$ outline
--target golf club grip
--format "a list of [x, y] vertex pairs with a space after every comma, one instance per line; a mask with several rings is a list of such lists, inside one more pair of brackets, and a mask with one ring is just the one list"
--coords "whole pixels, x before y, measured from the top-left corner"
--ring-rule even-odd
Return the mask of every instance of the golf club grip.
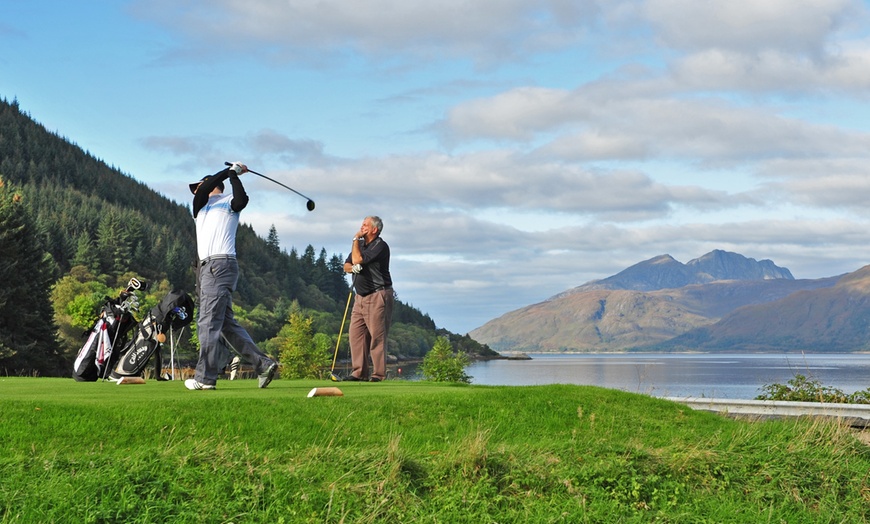
[[[252, 170], [248, 169], [247, 171], [253, 174], [258, 175], [262, 177], [267, 178], [264, 174], [263, 176], [262, 174]], [[225, 160], [225, 165], [227, 166], [231, 166], [234, 164]]]

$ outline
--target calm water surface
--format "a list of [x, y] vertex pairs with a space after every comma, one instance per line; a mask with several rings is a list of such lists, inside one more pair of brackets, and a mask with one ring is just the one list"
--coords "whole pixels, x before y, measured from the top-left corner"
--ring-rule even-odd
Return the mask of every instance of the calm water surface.
[[573, 355], [529, 354], [531, 361], [498, 360], [474, 363], [465, 369], [473, 384], [490, 385], [522, 385], [567, 384], [593, 385], [662, 397], [693, 397], [751, 399], [761, 394], [763, 385], [776, 383], [785, 384], [798, 373], [818, 381], [823, 385], [836, 388], [848, 394], [870, 387], [870, 354], [665, 354]]

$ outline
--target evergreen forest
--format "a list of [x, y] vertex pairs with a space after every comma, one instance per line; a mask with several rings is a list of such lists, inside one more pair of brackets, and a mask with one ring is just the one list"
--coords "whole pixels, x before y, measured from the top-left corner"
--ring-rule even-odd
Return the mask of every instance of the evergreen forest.
[[[170, 290], [182, 289], [195, 296], [195, 231], [189, 207], [170, 200], [76, 145], [70, 140], [47, 130], [19, 107], [18, 101], [0, 100], [0, 287], [0, 372], [6, 375], [69, 376], [74, 359], [105, 298], [116, 297], [132, 276], [150, 282], [150, 289], [143, 294], [140, 312], [154, 305]], [[308, 245], [302, 251], [281, 249], [273, 226], [266, 238], [260, 238], [249, 225], [241, 223], [236, 239], [241, 274], [234, 300], [235, 315], [264, 350], [292, 318], [303, 318], [320, 339], [319, 350], [333, 352], [350, 291], [343, 269], [344, 255]], [[438, 329], [432, 318], [397, 297], [387, 351], [400, 359], [421, 359], [440, 337], [448, 337], [456, 351], [475, 356], [491, 356], [493, 352], [468, 337]], [[196, 338], [190, 335], [180, 342], [180, 353], [195, 361]], [[348, 355], [345, 341], [341, 353]]]

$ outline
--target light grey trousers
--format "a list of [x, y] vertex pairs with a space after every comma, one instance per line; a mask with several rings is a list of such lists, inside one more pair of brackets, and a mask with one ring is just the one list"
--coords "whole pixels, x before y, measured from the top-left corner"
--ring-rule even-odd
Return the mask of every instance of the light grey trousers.
[[194, 378], [202, 384], [215, 385], [221, 368], [227, 362], [227, 354], [220, 336], [223, 335], [241, 357], [254, 366], [257, 374], [264, 372], [273, 361], [259, 349], [245, 329], [235, 320], [232, 308], [232, 294], [236, 288], [239, 272], [237, 259], [224, 258], [209, 260], [199, 267], [199, 307], [197, 326], [200, 350]]

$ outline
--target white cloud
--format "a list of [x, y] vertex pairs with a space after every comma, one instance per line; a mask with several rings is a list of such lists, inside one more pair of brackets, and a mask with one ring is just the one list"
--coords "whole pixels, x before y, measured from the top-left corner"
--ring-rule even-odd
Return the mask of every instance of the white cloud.
[[328, 55], [341, 60], [347, 59], [347, 53], [357, 53], [375, 60], [403, 61], [448, 57], [466, 59], [482, 64], [520, 59], [532, 52], [563, 47], [581, 40], [588, 26], [594, 25], [599, 7], [594, 0], [481, 0], [473, 2], [450, 0], [435, 2], [376, 0], [361, 0], [350, 2], [327, 0], [316, 2], [301, 0], [204, 0], [168, 1], [138, 0], [130, 9], [138, 17], [153, 20], [185, 38], [189, 44], [201, 49], [250, 51], [256, 49], [279, 61], [307, 61], [314, 55]]
[[862, 41], [861, 48], [852, 43], [852, 48], [818, 61], [803, 55], [786, 54], [778, 51], [765, 51], [748, 54], [718, 49], [709, 49], [692, 54], [676, 62], [673, 67], [674, 76], [683, 89], [712, 90], [719, 92], [731, 90], [772, 93], [811, 94], [825, 90], [841, 91], [863, 97], [870, 86], [870, 48], [864, 46]]
[[860, 10], [860, 4], [853, 0], [764, 0], [752, 2], [736, 2], [725, 0], [650, 0], [645, 3], [644, 13], [655, 29], [659, 40], [670, 47], [687, 50], [710, 49], [725, 49], [748, 53], [771, 50], [811, 55], [822, 54], [829, 38]]
[[545, 88], [520, 87], [489, 98], [469, 101], [451, 109], [441, 126], [449, 142], [479, 138], [507, 139], [525, 141], [531, 140], [539, 130], [546, 130], [563, 125], [564, 123], [582, 118], [589, 111], [584, 106], [571, 100], [571, 93], [564, 90]]
[[539, 153], [567, 160], [624, 160], [666, 158], [680, 158], [697, 163], [745, 162], [768, 158], [801, 156], [862, 155], [870, 150], [870, 133], [852, 132], [834, 126], [814, 123], [777, 113], [778, 107], [734, 102], [722, 97], [688, 97], [676, 92], [666, 96], [626, 96], [618, 84], [611, 90], [603, 90], [598, 86], [582, 86], [572, 91], [519, 89], [486, 99], [478, 99], [453, 108], [441, 126], [449, 141], [514, 139], [526, 142], [537, 136], [556, 136], [539, 149]]

